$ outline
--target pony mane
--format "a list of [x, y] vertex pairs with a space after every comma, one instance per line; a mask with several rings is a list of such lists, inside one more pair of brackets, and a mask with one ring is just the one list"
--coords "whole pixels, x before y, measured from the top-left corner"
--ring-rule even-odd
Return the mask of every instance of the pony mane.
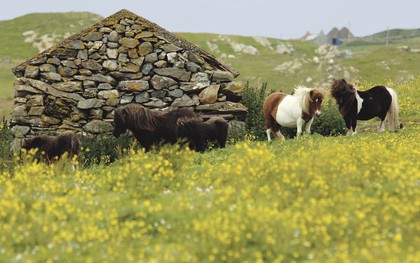
[[159, 126], [159, 122], [162, 117], [164, 113], [159, 111], [151, 110], [142, 106], [137, 104], [132, 105], [128, 105], [125, 109], [122, 109], [126, 111], [126, 123], [131, 123], [135, 129], [140, 130], [154, 131]]
[[316, 88], [310, 88], [303, 86], [297, 86], [294, 90], [294, 91], [292, 95], [299, 98], [298, 100], [303, 112], [309, 114], [309, 108], [311, 96], [311, 91], [312, 93], [312, 97], [323, 99], [324, 97], [324, 92], [322, 89]]
[[299, 104], [304, 112], [307, 113], [309, 113], [309, 94], [312, 89], [304, 86], [297, 86], [292, 94], [294, 96], [299, 98]]
[[330, 92], [332, 97], [340, 96], [340, 95], [348, 93], [351, 94], [355, 94], [358, 89], [359, 91], [359, 88], [345, 81], [345, 79], [335, 79], [332, 84], [331, 87]]

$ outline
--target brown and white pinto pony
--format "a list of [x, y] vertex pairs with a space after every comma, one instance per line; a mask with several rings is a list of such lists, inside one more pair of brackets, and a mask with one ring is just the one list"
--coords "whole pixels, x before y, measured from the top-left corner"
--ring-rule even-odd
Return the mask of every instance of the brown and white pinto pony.
[[280, 126], [291, 128], [297, 128], [297, 136], [300, 136], [304, 125], [307, 134], [310, 134], [311, 126], [315, 116], [319, 116], [321, 113], [321, 105], [324, 97], [324, 93], [321, 89], [298, 86], [292, 95], [279, 92], [275, 92], [266, 97], [263, 104], [263, 110], [266, 126], [266, 133], [269, 141], [271, 141], [271, 132], [276, 137], [282, 140], [286, 140], [280, 131]]
[[57, 160], [66, 152], [71, 159], [74, 156], [79, 154], [79, 141], [76, 135], [70, 131], [68, 131], [56, 136], [37, 136], [30, 139], [24, 141], [22, 148], [28, 151], [32, 149], [38, 149], [38, 153], [41, 160], [46, 162], [50, 164]]
[[344, 79], [338, 79], [333, 81], [331, 88], [331, 94], [335, 99], [339, 107], [340, 112], [345, 121], [346, 126], [348, 130], [348, 135], [353, 135], [357, 133], [356, 130], [357, 120], [368, 120], [376, 117], [380, 118], [381, 122], [378, 128], [379, 132], [385, 131], [385, 126], [390, 130], [396, 130], [403, 127], [399, 124], [398, 115], [398, 106], [397, 95], [394, 89], [383, 86], [376, 86], [368, 90], [364, 91], [357, 90], [353, 85], [349, 83]]

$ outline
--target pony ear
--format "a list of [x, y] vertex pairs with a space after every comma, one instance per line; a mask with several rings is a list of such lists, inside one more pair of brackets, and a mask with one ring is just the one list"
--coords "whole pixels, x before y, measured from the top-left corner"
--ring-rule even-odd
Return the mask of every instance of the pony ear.
[[312, 102], [313, 102], [314, 89], [313, 91], [312, 89], [309, 93], [309, 101]]
[[345, 79], [339, 79], [338, 81], [341, 85], [345, 85], [348, 84]]

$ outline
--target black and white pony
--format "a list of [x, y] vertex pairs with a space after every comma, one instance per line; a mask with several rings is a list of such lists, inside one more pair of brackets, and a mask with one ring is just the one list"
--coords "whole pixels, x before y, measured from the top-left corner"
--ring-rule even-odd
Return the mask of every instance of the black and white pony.
[[344, 79], [338, 79], [333, 81], [331, 88], [331, 94], [335, 99], [339, 107], [340, 112], [345, 121], [346, 126], [348, 129], [348, 135], [353, 135], [357, 133], [356, 130], [357, 120], [368, 120], [376, 117], [380, 118], [381, 122], [378, 128], [379, 132], [385, 131], [385, 128], [395, 131], [403, 126], [399, 124], [398, 115], [399, 107], [398, 109], [397, 93], [393, 89], [383, 86], [377, 86], [365, 91], [361, 91], [357, 89], [351, 84]]

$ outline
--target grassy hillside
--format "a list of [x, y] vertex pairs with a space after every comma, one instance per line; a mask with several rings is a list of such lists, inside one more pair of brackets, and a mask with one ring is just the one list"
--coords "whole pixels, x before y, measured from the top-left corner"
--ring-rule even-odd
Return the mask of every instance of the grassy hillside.
[[420, 37], [420, 29], [391, 29], [363, 37], [357, 37], [351, 41], [350, 45], [373, 44], [379, 45], [388, 43], [389, 44], [393, 44], [398, 43], [402, 41], [409, 41], [412, 39]]
[[67, 13], [35, 13], [22, 16], [15, 19], [4, 21], [0, 21], [0, 32], [2, 39], [0, 46], [0, 57], [9, 57], [9, 58], [26, 60], [32, 57], [41, 51], [47, 48], [47, 45], [57, 43], [61, 41], [65, 38], [82, 30], [101, 20], [101, 16], [86, 12], [71, 12]]
[[[402, 83], [419, 75], [420, 61], [420, 52], [412, 52], [420, 49], [420, 38], [416, 37], [419, 30], [390, 30], [393, 40], [387, 46], [380, 41], [367, 41], [371, 39], [382, 39], [385, 32], [362, 38], [348, 46], [332, 47], [320, 47], [313, 43], [300, 40], [284, 40], [258, 37], [228, 36], [212, 34], [177, 33], [182, 37], [211, 53], [241, 73], [237, 80], [257, 85], [267, 82], [269, 89], [289, 92], [297, 85], [328, 87], [332, 78], [344, 77], [356, 83], [365, 81], [369, 82], [382, 83], [389, 80]], [[47, 13], [45, 14], [30, 14], [11, 20], [0, 22], [0, 34], [3, 38], [0, 42], [0, 115], [7, 115], [11, 109], [13, 93], [13, 75], [10, 69], [23, 61], [31, 58], [41, 51], [53, 44], [60, 42], [66, 37], [76, 33], [100, 20], [100, 16], [89, 13]], [[410, 46], [409, 50], [400, 46]]]
[[[420, 49], [420, 38], [404, 39], [388, 45], [360, 45], [333, 47], [325, 50], [314, 43], [298, 40], [265, 39], [266, 45], [262, 45], [255, 39], [251, 37], [231, 36], [222, 36], [207, 34], [184, 34], [178, 34], [212, 53], [241, 73], [237, 79], [254, 83], [268, 82], [269, 88], [277, 90], [291, 91], [295, 85], [301, 85], [328, 87], [332, 78], [346, 77], [352, 81], [367, 81], [380, 83], [386, 80], [391, 80], [399, 82], [404, 82], [418, 75], [420, 64], [420, 52], [410, 52], [401, 47], [406, 45], [415, 50]], [[255, 55], [236, 51], [231, 47], [240, 44], [250, 47], [254, 47], [258, 50]], [[277, 50], [291, 52], [286, 54], [280, 54]]]
[[38, 13], [30, 14], [10, 20], [0, 21], [0, 34], [1, 38], [0, 45], [0, 116], [4, 116], [8, 117], [11, 111], [13, 94], [13, 85], [14, 77], [11, 69], [26, 60], [28, 60], [52, 45], [61, 41], [65, 38], [78, 32], [101, 20], [101, 16], [85, 12], [71, 12], [69, 13]]
[[[322, 137], [316, 134], [288, 140], [282, 143], [250, 140], [229, 143], [225, 149], [211, 149], [202, 154], [173, 146], [149, 153], [132, 150], [123, 153], [114, 163], [72, 168], [73, 162], [62, 161], [50, 166], [32, 160], [32, 153], [13, 156], [9, 153], [10, 131], [0, 123], [2, 164], [0, 174], [0, 262], [66, 262], [70, 260], [77, 262], [346, 262], [418, 262], [420, 238], [419, 232], [420, 132], [420, 97], [419, 54], [398, 48], [406, 39], [385, 47], [381, 45], [364, 45], [325, 49], [304, 41], [201, 34], [179, 34], [216, 55], [241, 73], [240, 80], [256, 84], [267, 81], [270, 88], [290, 91], [295, 84], [328, 85], [330, 78], [349, 75], [349, 79], [359, 83], [362, 89], [381, 83], [394, 87], [399, 94], [400, 116], [404, 128], [397, 132], [377, 133], [374, 128], [360, 125], [365, 131], [355, 136]], [[0, 109], [12, 101], [13, 91], [9, 70], [22, 59], [18, 52], [3, 61], [0, 70]], [[407, 40], [417, 49], [418, 39]], [[31, 50], [24, 59], [34, 56], [38, 51]], [[82, 149], [81, 155], [88, 153], [89, 149]], [[31, 26], [36, 28], [36, 15]], [[16, 45], [30, 45], [17, 41]]]

